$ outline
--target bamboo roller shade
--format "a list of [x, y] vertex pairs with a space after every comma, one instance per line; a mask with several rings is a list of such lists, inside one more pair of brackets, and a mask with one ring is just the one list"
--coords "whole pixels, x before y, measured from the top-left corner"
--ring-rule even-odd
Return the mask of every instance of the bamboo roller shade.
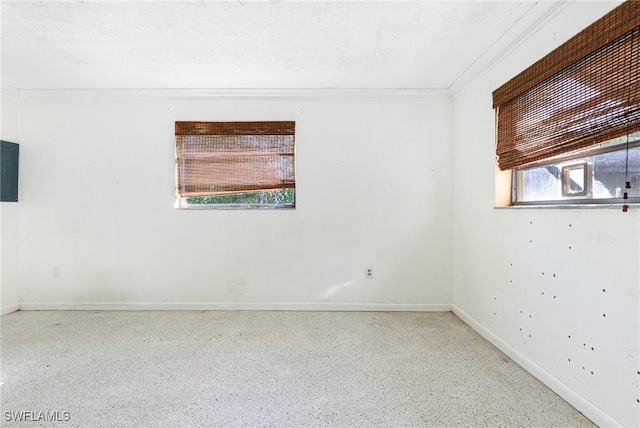
[[177, 191], [180, 197], [189, 197], [271, 190], [286, 188], [295, 188], [295, 165], [294, 160], [295, 138], [295, 122], [175, 122], [176, 139]]
[[496, 110], [497, 130], [497, 144], [496, 153], [500, 169], [505, 170], [523, 166], [544, 159], [586, 148], [640, 129], [640, 1], [632, 0], [624, 3], [493, 92], [493, 105]]

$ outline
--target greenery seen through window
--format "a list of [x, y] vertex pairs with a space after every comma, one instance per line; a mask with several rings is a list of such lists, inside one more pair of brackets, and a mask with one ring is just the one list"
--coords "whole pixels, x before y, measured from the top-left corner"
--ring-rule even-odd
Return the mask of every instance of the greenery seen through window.
[[276, 190], [252, 192], [232, 194], [192, 197], [186, 198], [187, 204], [194, 204], [211, 205], [215, 204], [232, 205], [294, 205], [294, 189], [276, 189]]

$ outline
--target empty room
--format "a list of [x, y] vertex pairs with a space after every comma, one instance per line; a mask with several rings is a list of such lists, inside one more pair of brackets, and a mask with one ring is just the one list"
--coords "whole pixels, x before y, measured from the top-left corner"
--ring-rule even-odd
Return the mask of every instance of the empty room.
[[0, 381], [0, 426], [129, 427], [365, 427], [640, 427], [640, 1], [633, 1], [157, 1], [0, 1], [1, 26]]

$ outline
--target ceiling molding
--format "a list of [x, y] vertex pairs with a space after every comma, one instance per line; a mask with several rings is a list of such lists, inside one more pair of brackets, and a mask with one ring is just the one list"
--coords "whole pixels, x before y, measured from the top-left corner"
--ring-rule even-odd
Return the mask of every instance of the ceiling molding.
[[15, 88], [10, 86], [3, 83], [0, 86], [0, 91], [2, 95], [7, 96], [14, 98], [19, 98], [19, 91]]
[[452, 99], [452, 92], [447, 89], [407, 89], [403, 88], [393, 89], [382, 88], [378, 89], [370, 88], [326, 88], [322, 89], [60, 89], [56, 90], [48, 89], [21, 89], [17, 90], [20, 100], [36, 99], [47, 100], [207, 100], [230, 99], [246, 99], [250, 100], [263, 99], [385, 99], [389, 100], [398, 99]]
[[21, 92], [20, 98], [61, 99], [102, 99], [313, 98], [448, 98], [493, 65], [498, 57], [518, 45], [545, 19], [570, 0], [462, 1], [408, 1], [397, 5], [382, 1], [365, 3], [349, 0], [344, 2], [285, 2], [275, 7], [270, 3], [176, 2], [9, 2], [2, 12], [3, 47], [3, 78]]
[[494, 43], [459, 76], [449, 88], [452, 94], [455, 94], [461, 90], [478, 77], [483, 74], [510, 52], [517, 47], [543, 24], [567, 6], [571, 2], [565, 0], [557, 2], [535, 2], [524, 16], [513, 25]]

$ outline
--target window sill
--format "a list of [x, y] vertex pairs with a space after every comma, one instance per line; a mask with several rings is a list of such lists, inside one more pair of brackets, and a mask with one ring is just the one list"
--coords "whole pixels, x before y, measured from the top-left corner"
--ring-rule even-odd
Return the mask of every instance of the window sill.
[[202, 205], [195, 205], [179, 206], [175, 208], [178, 210], [290, 210], [295, 209], [295, 205], [226, 205], [222, 204], [214, 205], [200, 204]]
[[[622, 204], [547, 204], [534, 204], [528, 205], [525, 205], [494, 206], [494, 209], [611, 209], [622, 210]], [[631, 205], [631, 203], [627, 205], [629, 210], [636, 210], [640, 209], [640, 204], [635, 203]]]

